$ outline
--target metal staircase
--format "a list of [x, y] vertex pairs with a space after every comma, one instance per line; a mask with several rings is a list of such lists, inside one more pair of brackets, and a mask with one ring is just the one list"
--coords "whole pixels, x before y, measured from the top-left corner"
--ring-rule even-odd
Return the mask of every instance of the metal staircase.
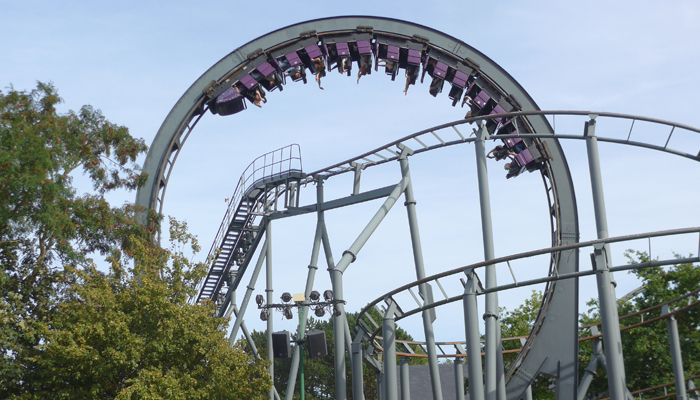
[[255, 251], [252, 247], [258, 228], [256, 221], [259, 217], [272, 210], [276, 210], [279, 197], [285, 196], [285, 208], [293, 204], [293, 196], [289, 194], [306, 176], [303, 172], [299, 145], [293, 144], [260, 156], [249, 165], [241, 177], [230, 201], [229, 206], [207, 258], [212, 264], [206, 277], [198, 287], [198, 294], [193, 300], [197, 302], [207, 299], [217, 301], [227, 291], [221, 292], [223, 284], [231, 285], [232, 281], [230, 274], [236, 270], [231, 267], [241, 265], [249, 251]]

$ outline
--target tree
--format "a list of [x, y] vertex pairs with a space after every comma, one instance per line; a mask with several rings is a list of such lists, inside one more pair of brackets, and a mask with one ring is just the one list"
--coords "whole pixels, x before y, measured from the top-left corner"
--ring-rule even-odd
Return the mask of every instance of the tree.
[[[117, 189], [134, 189], [146, 179], [135, 164], [136, 157], [147, 149], [142, 140], [133, 139], [126, 128], [107, 122], [99, 112], [86, 105], [79, 113], [56, 114], [55, 105], [61, 101], [52, 85], [40, 84], [30, 93], [10, 90], [7, 95], [0, 93], [0, 288], [4, 296], [0, 300], [0, 398], [20, 399], [63, 398], [157, 399], [162, 398], [264, 398], [270, 384], [263, 362], [255, 362], [238, 348], [231, 348], [219, 328], [223, 321], [213, 317], [213, 304], [187, 304], [206, 269], [206, 263], [194, 263], [184, 255], [188, 245], [194, 255], [199, 248], [194, 237], [188, 233], [185, 225], [171, 219], [171, 247], [165, 250], [151, 240], [158, 227], [158, 218], [151, 213], [149, 225], [140, 225], [135, 218], [138, 210], [135, 206], [110, 207], [104, 194]], [[89, 176], [95, 193], [79, 194], [72, 183], [73, 175], [81, 170]], [[91, 258], [98, 253], [110, 264], [108, 273], [97, 271]]]
[[[109, 273], [102, 273], [93, 268], [71, 270], [74, 281], [62, 295], [66, 298], [58, 304], [57, 311], [45, 328], [44, 335], [46, 342], [35, 348], [28, 360], [29, 380], [25, 386], [26, 394], [16, 398], [181, 399], [203, 398], [214, 399], [266, 399], [270, 383], [264, 361], [256, 361], [243, 352], [240, 346], [231, 347], [224, 337], [225, 332], [219, 328], [223, 321], [213, 316], [213, 303], [189, 304], [188, 299], [196, 293], [196, 285], [206, 272], [206, 263], [193, 263], [184, 256], [184, 246], [189, 245], [194, 253], [199, 250], [196, 239], [186, 231], [186, 225], [170, 219], [172, 247], [166, 250], [133, 236], [132, 256], [112, 261]], [[133, 256], [134, 267], [126, 266]]]
[[[135, 210], [134, 206], [111, 207], [104, 198], [105, 193], [121, 188], [133, 189], [146, 180], [135, 164], [136, 157], [147, 149], [144, 143], [130, 136], [127, 129], [108, 122], [98, 110], [85, 106], [77, 113], [58, 114], [55, 107], [62, 101], [53, 85], [38, 83], [37, 88], [30, 92], [15, 91], [12, 87], [6, 95], [0, 91], [0, 265], [0, 290], [3, 294], [0, 304], [0, 397], [4, 397], [25, 380], [23, 362], [26, 351], [35, 347], [43, 340], [40, 327], [54, 313], [60, 290], [66, 283], [62, 266], [86, 266], [92, 264], [89, 255], [96, 252], [106, 256], [120, 248], [128, 248], [127, 238], [131, 235], [143, 236], [149, 234], [143, 226], [134, 223], [133, 217]], [[97, 194], [79, 194], [72, 184], [73, 175], [81, 170], [89, 177]]]
[[[627, 386], [632, 391], [674, 382], [666, 320], [662, 319], [655, 322], [638, 326], [622, 332], [622, 340]], [[690, 264], [677, 264], [669, 268], [653, 267], [630, 271], [642, 280], [643, 290], [630, 300], [618, 304], [619, 315], [623, 316], [637, 312], [679, 297], [696, 290], [700, 281], [700, 267]], [[692, 307], [676, 315], [682, 351], [685, 376], [688, 377], [700, 374], [700, 312], [697, 307]], [[649, 312], [622, 319], [619, 325], [623, 328], [660, 316], [661, 312], [660, 307]], [[589, 396], [599, 396], [607, 392], [607, 376], [600, 369], [588, 392]], [[588, 304], [592, 308], [581, 317], [581, 324], [587, 324], [600, 321], [600, 315], [597, 301], [591, 300]], [[625, 254], [630, 264], [642, 263], [651, 261], [647, 253], [629, 250]], [[584, 342], [580, 346], [580, 362], [579, 370], [581, 374], [590, 359], [591, 347]], [[663, 388], [654, 392], [645, 392], [644, 397], [652, 397], [663, 395]], [[688, 299], [680, 303], [671, 304], [671, 311], [689, 304]]]

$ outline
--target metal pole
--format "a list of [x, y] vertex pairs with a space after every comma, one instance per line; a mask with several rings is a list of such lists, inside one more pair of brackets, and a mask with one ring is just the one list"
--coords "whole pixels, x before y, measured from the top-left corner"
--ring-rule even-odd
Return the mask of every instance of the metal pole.
[[[593, 340], [592, 348], [593, 346], [593, 354], [589, 363], [585, 370], [577, 391], [577, 400], [584, 400], [588, 389], [594, 377], [595, 377], [599, 362], [600, 357], [603, 356], [603, 349], [601, 339], [597, 338]], [[590, 328], [592, 337], [599, 334], [598, 328], [595, 325]]]
[[357, 334], [355, 339], [352, 343], [352, 355], [353, 363], [351, 364], [352, 376], [353, 399], [360, 400], [364, 400], [363, 373], [362, 333], [361, 329]]
[[[414, 152], [407, 147], [401, 146], [402, 152], [399, 159], [402, 177], [407, 183], [404, 193], [410, 233], [417, 278], [419, 280], [425, 278], [425, 274], [424, 263], [416, 210], [416, 201], [413, 194], [411, 177], [407, 157]], [[431, 314], [431, 310], [423, 310], [422, 315], [431, 381], [433, 397], [434, 400], [442, 400], [442, 393], [440, 381], [439, 368], [436, 349]], [[419, 290], [426, 305], [430, 299], [427, 284], [420, 284]]]
[[[324, 219], [324, 211], [318, 206], [317, 222], [311, 256], [305, 289], [305, 299], [309, 298], [315, 278], [315, 274], [317, 270], [318, 258], [321, 245]], [[299, 365], [301, 355], [299, 346], [295, 346], [294, 352], [292, 358], [286, 393], [285, 400], [292, 400], [296, 381], [296, 377]], [[317, 205], [322, 204], [324, 200], [323, 183], [323, 178], [317, 178]], [[300, 323], [301, 328], [300, 332], [305, 332], [306, 318], [301, 318]], [[308, 315], [309, 306], [303, 306], [303, 315]]]
[[396, 304], [392, 301], [385, 313], [382, 322], [383, 347], [384, 351], [383, 358], [384, 380], [384, 388], [386, 393], [385, 400], [398, 400], [397, 374], [396, 367], [395, 329], [394, 316], [396, 309]]
[[229, 337], [229, 341], [234, 342], [241, 324], [250, 299], [253, 293], [262, 265], [263, 261], [266, 257], [267, 253], [267, 239], [263, 245], [263, 246], [252, 275], [251, 276], [249, 284], [247, 287], [246, 292], [242, 301], [240, 311], [237, 313], [235, 322]]
[[455, 384], [455, 391], [457, 400], [465, 400], [464, 383], [464, 379], [463, 362], [462, 357], [456, 357], [454, 362]]
[[[615, 285], [612, 273], [609, 269], [611, 263], [609, 245], [595, 246], [594, 251], [596, 274], [600, 306], [603, 335], [608, 371], [608, 376], [609, 393], [612, 400], [626, 400], [626, 382], [622, 347], [615, 289]], [[598, 239], [608, 238], [608, 230], [605, 204], [597, 141], [595, 134], [595, 115], [585, 125], [585, 131], [593, 200]]]
[[381, 372], [377, 374], [377, 396], [378, 400], [385, 400], [384, 380], [383, 375], [385, 375]]
[[[347, 354], [352, 354], [353, 351], [352, 346], [353, 341], [349, 326], [347, 319], [347, 315], [343, 314], [345, 320], [344, 322], [344, 326], [345, 342]], [[354, 357], [350, 356], [348, 360], [350, 365], [350, 370], [353, 371], [354, 361]]]
[[[299, 360], [300, 386], [300, 400], [305, 400], [304, 374], [304, 357], [303, 344], [300, 342], [298, 342], [297, 346], [294, 346], [300, 350], [298, 350], [300, 359]], [[304, 316], [303, 307], [299, 307], [299, 331], [298, 340], [304, 340], [304, 325], [303, 327]]]
[[[532, 393], [532, 386], [530, 383], [525, 390], [523, 397], [523, 400], [533, 400]], [[527, 338], [520, 338], [521, 346], [521, 348], [523, 348], [527, 342]]]
[[[338, 303], [334, 306], [339, 310], [341, 315], [333, 315], [334, 345], [334, 356], [335, 388], [336, 400], [346, 400], [347, 395], [346, 390], [346, 375], [345, 362], [346, 354], [345, 352], [344, 311], [342, 303]], [[324, 229], [322, 233], [323, 243], [331, 279], [334, 296], [334, 300], [342, 301], [343, 297], [342, 278], [342, 272], [334, 265], [327, 233], [324, 224]]]
[[[500, 327], [498, 320], [499, 307], [498, 302], [498, 296], [496, 292], [486, 293], [484, 318], [486, 331], [485, 340], [485, 387], [487, 400], [494, 400], [498, 399], [499, 386], [504, 384], [503, 377], [503, 371], [498, 371], [498, 358], [497, 353], [501, 348], [498, 342]], [[485, 139], [489, 136], [484, 123], [479, 128], [475, 144], [476, 159], [479, 193], [484, 251], [485, 262], [494, 258], [494, 251], [493, 234], [491, 216], [489, 187], [485, 148]], [[496, 288], [497, 284], [497, 278], [495, 265], [487, 265], [485, 271], [486, 289]]]
[[698, 391], [692, 390], [696, 388], [696, 387], [693, 380], [689, 380], [687, 383], [687, 387], [688, 391], [691, 391], [691, 395], [689, 397], [690, 399], [695, 400], [700, 400], [700, 395], [699, 397]]
[[[675, 380], [676, 398], [680, 400], [686, 400], [687, 396], [685, 384], [682, 355], [680, 344], [677, 321], [673, 315], [670, 315], [667, 319], [667, 328], [668, 332], [674, 376]], [[670, 313], [668, 304], [662, 306], [662, 316]]]
[[479, 327], [477, 301], [476, 296], [479, 289], [476, 282], [476, 276], [472, 268], [465, 270], [467, 281], [465, 288], [465, 294], [463, 298], [463, 304], [465, 323], [466, 342], [468, 363], [468, 372], [470, 400], [484, 400], [484, 385], [482, 375], [483, 374], [481, 352]]
[[533, 400], [532, 389], [532, 385], [528, 385], [524, 393], [523, 400]]
[[410, 359], [407, 357], [402, 357], [400, 361], [400, 369], [401, 391], [401, 400], [410, 400], [410, 386], [409, 367], [409, 363]]
[[[396, 185], [385, 201], [366, 226], [353, 243], [348, 250], [344, 251], [342, 257], [335, 268], [343, 273], [350, 263], [354, 262], [359, 252], [391, 209], [405, 188], [408, 183], [408, 179], [404, 178]], [[324, 237], [324, 248], [326, 248], [326, 240]]]
[[[346, 366], [345, 362], [346, 356], [344, 328], [345, 320], [341, 303], [335, 305], [340, 311], [340, 315], [333, 315], [334, 343], [335, 376], [336, 392], [336, 400], [345, 400], [347, 395], [346, 390]], [[334, 296], [334, 300], [343, 300], [342, 273], [336, 269], [331, 271], [331, 277]]]
[[[268, 219], [266, 229], [266, 296], [267, 304], [273, 304], [273, 287], [272, 274], [271, 227], [271, 221]], [[268, 361], [270, 362], [269, 371], [273, 384], [269, 394], [270, 399], [274, 400], [274, 357], [272, 336], [273, 330], [273, 318], [270, 314], [267, 319], [267, 335]]]
[[501, 327], [499, 322], [497, 332], [497, 365], [498, 377], [501, 378], [498, 382], [497, 389], [498, 399], [506, 400], [506, 396], [505, 379], [503, 379], [505, 370], [504, 365], [502, 340]]

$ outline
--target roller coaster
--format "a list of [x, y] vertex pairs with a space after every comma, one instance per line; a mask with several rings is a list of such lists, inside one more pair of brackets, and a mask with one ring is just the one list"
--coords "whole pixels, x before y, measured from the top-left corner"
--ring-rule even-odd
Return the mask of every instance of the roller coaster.
[[[351, 369], [353, 398], [363, 398], [362, 365], [368, 365], [379, 377], [379, 399], [399, 399], [399, 372], [403, 383], [408, 372], [406, 358], [427, 357], [433, 399], [444, 399], [438, 357], [455, 358], [456, 376], [462, 376], [463, 358], [467, 360], [470, 399], [530, 399], [530, 386], [539, 374], [554, 378], [557, 399], [583, 399], [599, 359], [608, 373], [609, 394], [615, 400], [631, 396], [626, 386], [613, 271], [700, 261], [698, 257], [662, 260], [641, 264], [612, 266], [609, 244], [641, 239], [700, 234], [699, 226], [609, 238], [597, 142], [608, 142], [663, 152], [700, 162], [700, 149], [674, 148], [674, 135], [697, 135], [700, 129], [647, 117], [588, 111], [541, 111], [525, 90], [501, 67], [468, 44], [431, 28], [399, 20], [365, 16], [325, 18], [292, 25], [270, 33], [241, 46], [210, 68], [188, 89], [165, 119], [150, 149], [143, 170], [149, 174], [148, 181], [137, 193], [137, 204], [161, 213], [173, 166], [188, 137], [207, 112], [225, 117], [246, 111], [248, 105], [262, 106], [270, 92], [283, 91], [286, 85], [321, 82], [332, 69], [350, 76], [383, 72], [390, 80], [405, 80], [405, 90], [420, 83], [429, 85], [429, 94], [436, 97], [445, 90], [450, 106], [466, 106], [466, 118], [409, 134], [377, 148], [310, 173], [302, 168], [301, 148], [294, 144], [262, 155], [251, 163], [239, 180], [209, 254], [213, 264], [192, 302], [213, 301], [219, 317], [235, 317], [230, 337], [233, 341], [241, 332], [259, 358], [244, 318], [264, 263], [267, 277], [265, 302], [273, 304], [271, 237], [273, 221], [315, 213], [316, 225], [305, 287], [306, 298], [312, 293], [321, 249], [325, 256], [333, 288], [335, 399], [346, 399], [346, 359]], [[409, 162], [422, 154], [469, 143], [475, 148], [484, 261], [426, 276]], [[416, 281], [364, 302], [356, 326], [348, 326], [345, 313], [343, 274], [402, 195], [407, 212]], [[549, 210], [551, 247], [495, 258], [487, 159], [505, 162], [504, 179], [517, 179], [522, 173], [540, 174]], [[507, 289], [545, 283], [543, 300], [536, 322], [509, 371], [504, 371], [499, 318], [498, 293]], [[571, 173], [560, 141], [584, 141], [587, 151], [598, 239], [580, 243], [577, 207]], [[324, 212], [383, 198], [383, 202], [366, 226], [337, 261], [332, 255]], [[596, 275], [602, 320], [602, 335], [596, 326], [586, 326], [596, 344], [596, 357], [579, 382], [578, 277]], [[462, 301], [465, 335], [448, 343], [436, 342], [433, 326], [437, 307]], [[412, 315], [422, 315], [424, 341], [413, 343], [424, 350], [417, 355], [407, 343], [395, 340], [395, 323]], [[510, 262], [544, 255], [549, 258], [546, 276], [518, 281]], [[361, 180], [379, 165], [398, 164], [396, 184], [362, 191]], [[326, 183], [351, 174], [353, 183], [346, 196], [326, 201], [323, 190]], [[628, 125], [628, 137], [608, 136], [598, 128], [604, 120]], [[653, 125], [668, 132], [663, 145], [639, 133], [641, 124]], [[300, 355], [295, 346], [286, 398], [293, 395]], [[477, 298], [484, 298], [485, 341], [480, 343]], [[495, 267], [508, 266], [513, 282], [497, 283]], [[579, 127], [582, 133], [555, 129], [557, 119]], [[583, 250], [591, 253], [591, 269], [580, 267], [578, 257]], [[440, 280], [460, 280], [460, 292], [447, 291]], [[315, 203], [300, 204], [301, 193], [315, 190]], [[239, 307], [235, 296], [244, 278], [249, 281]], [[384, 320], [378, 324], [370, 315], [371, 308], [379, 310]], [[273, 318], [267, 318], [268, 343], [272, 343]], [[457, 397], [464, 398], [463, 385], [456, 384]], [[671, 320], [676, 310], [665, 309], [665, 318]], [[685, 395], [685, 386], [676, 384], [677, 395]], [[268, 358], [273, 361], [273, 346], [268, 346]], [[310, 305], [303, 306], [303, 315], [310, 315]], [[409, 395], [402, 382], [401, 399]], [[498, 144], [488, 153], [487, 142]], [[271, 398], [280, 398], [273, 386]], [[600, 337], [607, 349], [603, 356]], [[442, 299], [433, 292], [438, 287]]]

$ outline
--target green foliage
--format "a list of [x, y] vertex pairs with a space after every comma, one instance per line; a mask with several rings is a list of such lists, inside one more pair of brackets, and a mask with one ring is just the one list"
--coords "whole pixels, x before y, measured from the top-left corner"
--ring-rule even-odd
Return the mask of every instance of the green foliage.
[[[674, 382], [666, 320], [662, 319], [655, 322], [638, 326], [622, 332], [623, 353], [625, 360], [627, 387], [632, 391]], [[631, 272], [641, 279], [644, 287], [640, 293], [629, 301], [618, 303], [619, 316], [635, 313], [679, 297], [696, 290], [700, 281], [700, 267], [690, 264], [679, 264], [668, 268], [654, 267], [638, 269]], [[700, 310], [695, 306], [676, 315], [686, 377], [700, 374]], [[607, 392], [607, 376], [600, 368], [588, 391], [590, 396], [600, 396]], [[620, 320], [621, 329], [662, 315], [661, 308]], [[581, 324], [585, 325], [601, 320], [597, 301], [592, 300], [587, 304], [592, 307], [587, 313], [581, 316]], [[581, 375], [592, 354], [590, 342], [582, 342], [579, 349], [580, 358], [579, 370]], [[650, 261], [648, 253], [628, 250], [625, 255], [631, 264], [641, 263]], [[688, 299], [670, 305], [671, 311], [689, 305]], [[644, 393], [645, 398], [663, 395], [663, 389]], [[588, 336], [589, 332], [584, 330], [582, 336]], [[696, 301], [699, 296], [695, 295], [692, 301]]]
[[45, 342], [38, 346], [28, 359], [29, 379], [20, 398], [57, 398], [176, 399], [206, 398], [215, 399], [266, 399], [270, 384], [264, 362], [256, 362], [238, 347], [231, 348], [220, 328], [221, 320], [213, 316], [213, 304], [196, 305], [188, 304], [188, 298], [195, 293], [195, 285], [207, 271], [204, 263], [193, 264], [183, 253], [183, 245], [190, 245], [195, 252], [198, 248], [195, 238], [186, 232], [186, 225], [171, 220], [172, 247], [167, 250], [152, 245], [149, 241], [132, 238], [134, 267], [127, 267], [128, 258], [113, 262], [107, 275], [92, 268], [69, 270], [75, 281], [63, 292], [64, 300], [57, 305], [57, 312], [44, 329]]
[[[220, 319], [214, 318], [212, 304], [194, 305], [186, 303], [206, 270], [205, 263], [194, 263], [185, 254], [198, 252], [199, 246], [184, 224], [171, 220], [171, 247], [166, 250], [151, 242], [160, 218], [150, 214], [148, 226], [137, 223], [135, 206], [111, 207], [103, 196], [116, 189], [133, 190], [146, 180], [134, 161], [147, 149], [142, 140], [131, 138], [127, 129], [108, 122], [99, 112], [86, 105], [77, 113], [57, 114], [55, 107], [61, 100], [52, 86], [41, 83], [30, 93], [11, 90], [6, 94], [0, 92], [0, 290], [0, 399], [71, 399], [75, 398], [162, 399], [169, 398], [264, 399], [271, 384], [263, 362], [252, 361], [239, 347], [232, 348], [224, 339]], [[73, 177], [82, 170], [93, 184], [94, 194], [80, 194], [73, 185]], [[109, 273], [96, 271], [91, 257], [99, 253], [109, 264]]]
[[[117, 247], [129, 248], [124, 239], [132, 235], [144, 236], [149, 233], [132, 219], [136, 210], [131, 206], [112, 208], [103, 197], [105, 193], [118, 188], [134, 188], [146, 179], [135, 164], [136, 157], [147, 149], [143, 141], [132, 138], [127, 129], [107, 122], [100, 112], [86, 106], [78, 113], [57, 114], [55, 107], [61, 100], [53, 86], [41, 83], [31, 92], [17, 91], [11, 88], [7, 94], [0, 92], [0, 265], [0, 290], [3, 294], [0, 304], [0, 394], [25, 381], [22, 360], [27, 350], [34, 348], [43, 340], [41, 327], [56, 310], [56, 300], [67, 283], [63, 265], [88, 267], [91, 263], [89, 254], [97, 252], [108, 257]], [[79, 194], [72, 185], [72, 175], [81, 170], [89, 176], [98, 194]]]

